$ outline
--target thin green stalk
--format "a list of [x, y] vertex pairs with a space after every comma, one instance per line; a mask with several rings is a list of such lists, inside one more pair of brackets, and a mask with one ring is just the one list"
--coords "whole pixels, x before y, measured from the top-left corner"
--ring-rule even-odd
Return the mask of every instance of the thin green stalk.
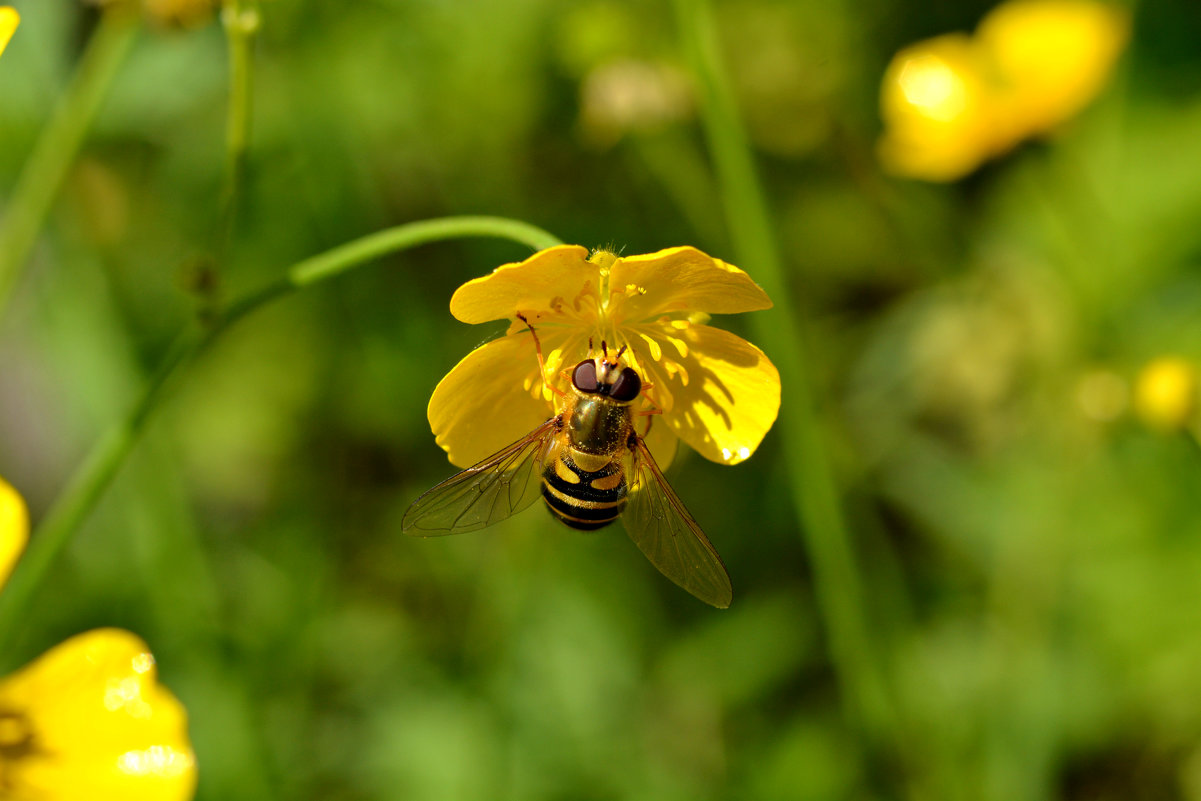
[[188, 331], [177, 339], [131, 412], [99, 441], [76, 471], [35, 530], [27, 550], [0, 596], [0, 654], [7, 653], [32, 598], [76, 531], [87, 518], [143, 432], [150, 417], [160, 404], [169, 379], [203, 352], [227, 327], [273, 300], [337, 276], [380, 257], [428, 243], [466, 237], [491, 237], [507, 239], [541, 249], [562, 243], [542, 229], [523, 222], [497, 217], [450, 217], [406, 224], [368, 235], [295, 264], [286, 271], [282, 279], [235, 302], [212, 326], [200, 333]]
[[704, 127], [715, 164], [734, 249], [742, 265], [748, 267], [775, 303], [774, 312], [754, 317], [757, 338], [779, 367], [783, 387], [784, 407], [777, 425], [785, 442], [789, 484], [801, 532], [812, 562], [817, 600], [824, 619], [831, 657], [851, 711], [868, 732], [897, 744], [900, 737], [872, 638], [861, 578], [845, 519], [818, 411], [819, 402], [809, 372], [805, 331], [784, 274], [782, 261], [769, 223], [770, 217], [748, 141], [722, 63], [710, 9], [706, 0], [676, 0], [677, 19], [686, 50], [699, 83]]
[[238, 203], [243, 185], [247, 152], [250, 138], [253, 85], [252, 57], [254, 41], [260, 26], [260, 16], [257, 1], [227, 0], [220, 17], [226, 34], [229, 58], [229, 77], [230, 83], [226, 131], [226, 156], [224, 184], [220, 205], [218, 256], [218, 268], [223, 266], [231, 244], [236, 223]]
[[91, 38], [71, 83], [53, 115], [42, 132], [20, 175], [7, 205], [6, 215], [0, 227], [0, 316], [5, 308], [48, 212], [102, 102], [139, 29], [138, 16], [118, 9], [105, 13]]

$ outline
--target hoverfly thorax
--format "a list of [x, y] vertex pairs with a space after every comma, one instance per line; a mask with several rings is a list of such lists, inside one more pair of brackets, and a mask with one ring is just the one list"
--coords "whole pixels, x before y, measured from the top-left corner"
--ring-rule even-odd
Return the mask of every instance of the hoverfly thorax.
[[629, 367], [621, 368], [617, 362], [602, 358], [584, 360], [577, 365], [572, 374], [572, 387], [574, 395], [568, 429], [571, 444], [583, 452], [593, 454], [611, 454], [623, 445], [629, 433], [631, 421], [630, 405], [641, 392], [641, 380], [636, 371]]

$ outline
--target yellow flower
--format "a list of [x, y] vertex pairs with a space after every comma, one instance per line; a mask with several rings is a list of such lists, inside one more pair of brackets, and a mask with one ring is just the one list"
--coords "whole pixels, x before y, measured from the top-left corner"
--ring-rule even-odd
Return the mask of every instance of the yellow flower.
[[881, 112], [886, 130], [879, 144], [879, 155], [886, 169], [895, 174], [934, 181], [952, 181], [972, 171], [998, 147], [989, 91], [975, 44], [964, 34], [949, 34], [915, 45], [900, 52], [886, 70], [881, 99]]
[[8, 6], [2, 6], [0, 9], [0, 54], [2, 54], [18, 26], [20, 21], [20, 16], [16, 10]]
[[1011, 0], [995, 8], [979, 25], [976, 36], [996, 76], [999, 108], [1014, 127], [1011, 133], [1015, 138], [1047, 132], [1075, 115], [1097, 95], [1107, 80], [1129, 36], [1129, 20], [1126, 12], [1111, 5], [1085, 0]]
[[[98, 629], [70, 638], [16, 673], [0, 679], [0, 799], [17, 801], [181, 801], [192, 796], [196, 782], [195, 760], [186, 732], [186, 714], [181, 704], [156, 681], [155, 663], [145, 644], [132, 633], [115, 629]], [[24, 503], [10, 486], [0, 480], [0, 586], [28, 537]]]
[[881, 95], [881, 114], [885, 129], [878, 148], [884, 168], [898, 175], [934, 181], [952, 181], [974, 170], [981, 163], [1010, 149], [1026, 138], [1050, 131], [1080, 111], [1101, 90], [1130, 34], [1128, 15], [1116, 7], [1091, 0], [1011, 0], [999, 6], [983, 19], [974, 37], [956, 33], [920, 42], [898, 53], [885, 73]]
[[1199, 378], [1197, 368], [1190, 362], [1177, 357], [1160, 357], [1148, 363], [1140, 372], [1135, 383], [1134, 408], [1139, 417], [1150, 426], [1163, 430], [1174, 430], [1186, 428], [1195, 420], [1198, 409]]
[[520, 263], [503, 265], [489, 275], [463, 284], [450, 300], [451, 313], [460, 321], [473, 324], [505, 319], [512, 321], [505, 336], [472, 350], [435, 388], [427, 411], [432, 430], [454, 465], [467, 467], [523, 436], [549, 417], [556, 397], [540, 381], [532, 336], [516, 315], [520, 312], [533, 324], [544, 348], [546, 381], [564, 390], [568, 384], [560, 374], [588, 356], [590, 339], [598, 350], [603, 340], [611, 352], [628, 346], [624, 359], [652, 385], [646, 394], [664, 413], [654, 418], [647, 441], [661, 467], [672, 461], [678, 437], [710, 460], [733, 465], [750, 457], [776, 418], [780, 400], [779, 372], [759, 349], [739, 337], [707, 324], [710, 314], [727, 314], [771, 308], [770, 299], [743, 271], [688, 246], [625, 258], [601, 249], [590, 257], [584, 247], [565, 245], [542, 250]]
[[0, 478], [0, 589], [4, 585], [25, 545], [28, 537], [28, 518], [27, 511], [22, 499], [8, 483]]

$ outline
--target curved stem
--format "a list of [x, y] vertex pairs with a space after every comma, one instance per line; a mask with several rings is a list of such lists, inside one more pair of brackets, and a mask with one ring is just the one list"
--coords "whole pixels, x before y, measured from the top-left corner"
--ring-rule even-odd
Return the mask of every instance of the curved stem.
[[118, 9], [105, 13], [90, 40], [74, 78], [53, 115], [43, 130], [18, 179], [7, 207], [6, 216], [0, 229], [0, 315], [4, 309], [45, 218], [92, 122], [139, 28], [137, 15]]
[[22, 616], [32, 597], [77, 530], [91, 512], [143, 432], [152, 413], [159, 406], [170, 379], [210, 345], [227, 327], [273, 300], [337, 276], [384, 255], [433, 242], [466, 237], [491, 237], [508, 239], [539, 250], [563, 243], [547, 232], [528, 223], [497, 217], [450, 217], [406, 224], [368, 235], [295, 264], [286, 271], [282, 279], [233, 303], [214, 325], [202, 332], [187, 331], [176, 340], [131, 412], [94, 446], [34, 531], [27, 550], [0, 596], [0, 654], [5, 654], [17, 632]]
[[787, 446], [788, 480], [801, 535], [811, 558], [818, 606], [824, 621], [830, 655], [850, 711], [867, 732], [887, 739], [895, 749], [902, 742], [873, 641], [862, 581], [818, 411], [819, 402], [810, 372], [806, 330], [785, 278], [782, 260], [771, 227], [769, 211], [734, 98], [726, 77], [707, 0], [676, 0], [677, 21], [701, 91], [703, 121], [718, 176], [734, 249], [742, 265], [749, 268], [774, 301], [774, 311], [753, 318], [757, 338], [777, 363], [788, 402], [777, 424]]

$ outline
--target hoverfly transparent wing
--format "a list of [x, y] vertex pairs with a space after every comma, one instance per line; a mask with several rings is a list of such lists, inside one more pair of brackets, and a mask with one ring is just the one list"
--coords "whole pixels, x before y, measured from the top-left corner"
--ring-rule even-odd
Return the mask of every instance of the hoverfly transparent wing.
[[732, 599], [732, 587], [726, 568], [717, 552], [666, 481], [642, 439], [634, 436], [635, 445], [631, 450], [631, 488], [622, 518], [629, 536], [662, 574], [699, 599], [718, 608], [728, 608]]
[[473, 466], [443, 481], [420, 496], [407, 510], [402, 521], [402, 531], [415, 536], [433, 536], [474, 531], [492, 525], [528, 507], [540, 496], [542, 468], [556, 430], [556, 418], [552, 418], [526, 436]]

